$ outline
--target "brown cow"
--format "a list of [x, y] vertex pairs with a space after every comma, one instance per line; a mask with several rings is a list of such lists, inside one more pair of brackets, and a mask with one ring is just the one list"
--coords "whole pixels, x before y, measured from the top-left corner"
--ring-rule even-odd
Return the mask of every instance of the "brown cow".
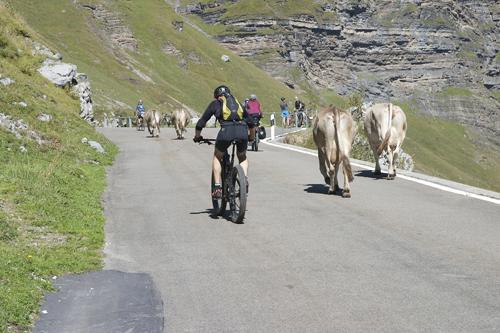
[[155, 109], [151, 109], [146, 112], [144, 119], [147, 122], [148, 130], [153, 138], [156, 130], [156, 137], [158, 137], [160, 132], [160, 127], [161, 113]]
[[326, 183], [330, 185], [328, 193], [333, 194], [340, 189], [338, 185], [338, 181], [337, 177], [340, 165], [342, 162], [344, 178], [344, 187], [342, 196], [346, 198], [351, 197], [349, 185], [354, 179], [350, 163], [349, 156], [354, 138], [356, 133], [357, 127], [349, 111], [338, 108], [335, 106], [331, 105], [318, 113], [313, 120], [313, 137], [318, 149], [318, 154], [320, 171], [324, 177]]
[[407, 127], [406, 116], [401, 108], [390, 103], [377, 103], [366, 111], [364, 126], [365, 132], [373, 152], [376, 161], [375, 174], [380, 174], [381, 170], [379, 162], [379, 157], [385, 149], [388, 160], [388, 174], [387, 179], [392, 180], [395, 178], [396, 174], [395, 162], [398, 156], [400, 148], [405, 138]]
[[190, 121], [190, 117], [188, 112], [184, 109], [176, 109], [172, 112], [171, 119], [171, 120], [175, 127], [178, 139], [183, 139], [184, 137], [184, 132], [187, 132], [186, 127], [189, 123]]

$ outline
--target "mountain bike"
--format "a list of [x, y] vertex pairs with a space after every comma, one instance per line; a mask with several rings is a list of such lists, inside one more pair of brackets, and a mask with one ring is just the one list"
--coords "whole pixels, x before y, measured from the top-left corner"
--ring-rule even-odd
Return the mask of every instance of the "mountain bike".
[[[258, 135], [259, 133], [260, 119], [256, 117], [254, 120], [255, 128], [253, 129], [248, 129], [250, 130], [254, 130], [255, 132], [255, 137], [253, 141], [251, 142], [251, 146], [253, 151], [258, 151], [258, 147], [259, 143], [260, 140]], [[250, 140], [249, 141], [250, 143]]]
[[255, 137], [253, 141], [252, 142], [252, 150], [254, 151], [258, 151], [258, 147], [259, 143], [260, 140], [258, 135], [259, 127], [257, 127], [254, 129], [256, 133], [255, 132]]
[[137, 129], [139, 131], [144, 131], [145, 129], [144, 119], [142, 119], [138, 118], [138, 122]]
[[167, 114], [162, 114], [163, 118], [161, 122], [160, 121], [160, 125], [163, 125], [164, 127], [168, 126], [169, 128], [171, 125], [171, 120], [170, 118], [171, 116]]
[[[243, 168], [238, 164], [234, 166], [234, 158], [236, 145], [241, 142], [239, 140], [234, 140], [231, 142], [232, 146], [232, 151], [231, 156], [227, 150], [221, 162], [221, 180], [222, 194], [221, 198], [216, 198], [212, 197], [213, 208], [217, 216], [221, 216], [225, 213], [227, 204], [229, 203], [230, 214], [231, 220], [235, 223], [242, 223], [245, 214], [247, 194], [245, 174]], [[215, 183], [215, 178], [212, 170], [211, 187], [211, 193], [214, 193]], [[204, 143], [211, 144], [217, 140], [213, 139], [203, 139], [200, 143]]]

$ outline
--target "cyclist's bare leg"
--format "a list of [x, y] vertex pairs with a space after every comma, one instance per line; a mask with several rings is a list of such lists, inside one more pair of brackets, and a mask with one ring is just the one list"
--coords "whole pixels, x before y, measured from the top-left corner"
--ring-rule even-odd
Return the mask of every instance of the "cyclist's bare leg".
[[243, 152], [237, 152], [237, 155], [239, 162], [240, 165], [243, 169], [246, 177], [248, 175], [248, 171], [249, 165], [248, 158], [247, 160], [246, 153], [247, 152], [246, 150]]
[[214, 180], [215, 184], [221, 184], [221, 180], [220, 178], [222, 166], [221, 165], [221, 161], [224, 155], [224, 152], [219, 151], [216, 147], [214, 151], [213, 166], [212, 164], [214, 175]]

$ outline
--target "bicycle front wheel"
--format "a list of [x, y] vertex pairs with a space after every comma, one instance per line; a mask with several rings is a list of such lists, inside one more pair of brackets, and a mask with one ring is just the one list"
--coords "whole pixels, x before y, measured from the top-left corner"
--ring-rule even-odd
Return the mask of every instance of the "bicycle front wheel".
[[245, 214], [246, 206], [247, 193], [246, 192], [246, 184], [245, 175], [243, 169], [240, 165], [236, 165], [238, 166], [233, 167], [231, 175], [230, 203], [231, 214], [231, 218], [234, 223], [242, 223]]
[[[222, 186], [222, 197], [220, 198], [216, 198], [212, 197], [212, 202], [214, 211], [217, 216], [222, 216], [225, 212], [226, 211], [227, 199], [225, 193], [226, 191], [225, 186]], [[213, 170], [212, 172], [211, 193], [213, 193], [215, 188], [215, 180]], [[221, 171], [221, 182], [223, 182], [223, 174]], [[222, 168], [224, 168], [224, 165], [222, 165]]]

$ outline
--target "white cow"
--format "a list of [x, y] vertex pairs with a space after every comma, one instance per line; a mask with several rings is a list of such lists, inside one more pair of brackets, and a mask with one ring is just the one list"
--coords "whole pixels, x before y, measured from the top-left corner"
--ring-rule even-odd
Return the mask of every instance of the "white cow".
[[186, 109], [176, 109], [172, 112], [171, 119], [172, 123], [174, 124], [178, 139], [183, 139], [184, 137], [184, 132], [187, 132], [186, 127], [189, 124], [190, 120], [190, 116]]
[[156, 132], [156, 137], [158, 137], [160, 132], [160, 129], [161, 113], [155, 109], [151, 109], [146, 112], [144, 119], [147, 122], [148, 130], [153, 138], [155, 135], [155, 130]]
[[342, 196], [346, 198], [351, 197], [349, 185], [354, 179], [350, 164], [349, 155], [352, 148], [352, 144], [356, 133], [357, 127], [349, 111], [338, 108], [335, 106], [331, 105], [318, 113], [313, 120], [313, 137], [318, 149], [318, 154], [320, 171], [324, 177], [326, 183], [330, 185], [328, 193], [333, 194], [340, 189], [338, 185], [338, 181], [337, 177], [340, 165], [342, 162], [344, 178], [344, 186]]
[[392, 180], [395, 178], [396, 174], [395, 162], [398, 156], [400, 148], [405, 138], [407, 127], [406, 116], [401, 108], [390, 103], [377, 103], [366, 111], [364, 125], [364, 129], [374, 155], [376, 163], [375, 170], [375, 174], [380, 174], [381, 170], [379, 162], [379, 157], [385, 149], [389, 163], [387, 179]]

